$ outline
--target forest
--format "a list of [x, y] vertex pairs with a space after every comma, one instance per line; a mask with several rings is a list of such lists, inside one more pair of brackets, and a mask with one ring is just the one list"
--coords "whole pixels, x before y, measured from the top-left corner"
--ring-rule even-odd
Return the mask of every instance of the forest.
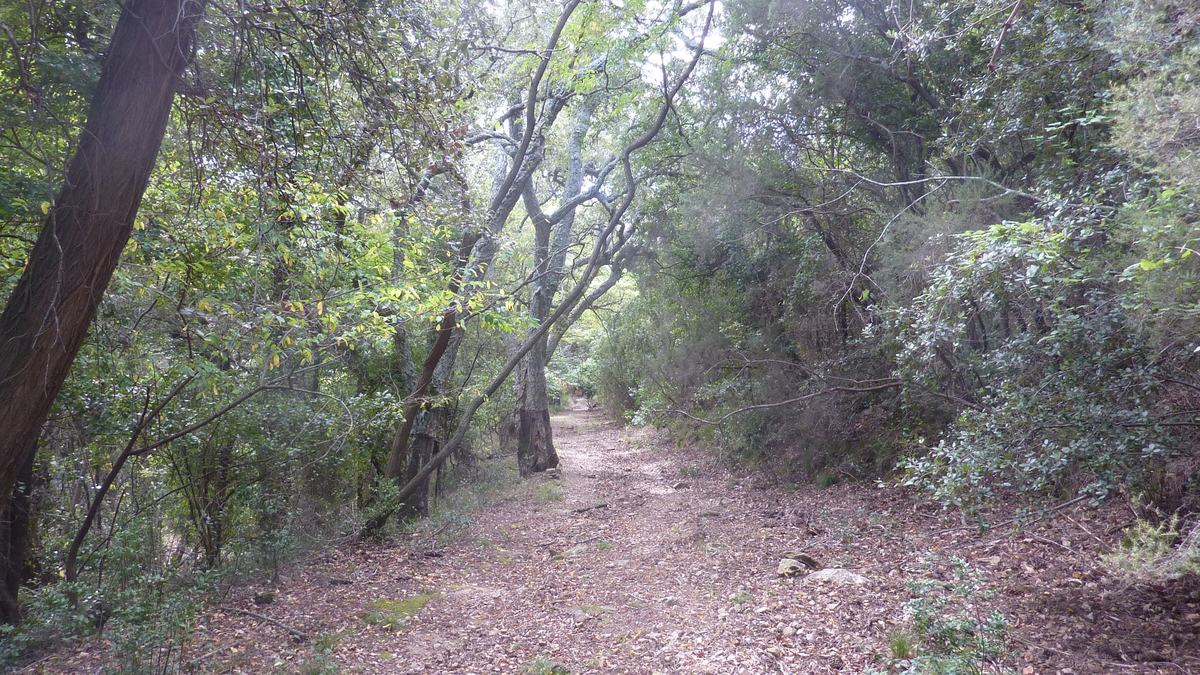
[[0, 0], [0, 669], [24, 672], [283, 672], [1200, 673], [1200, 4], [1184, 0]]

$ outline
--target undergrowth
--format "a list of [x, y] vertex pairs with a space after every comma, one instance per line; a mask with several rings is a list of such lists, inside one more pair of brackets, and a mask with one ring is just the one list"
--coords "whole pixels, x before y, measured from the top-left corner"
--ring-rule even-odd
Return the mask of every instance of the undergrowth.
[[998, 662], [1005, 653], [1008, 621], [999, 611], [985, 612], [980, 605], [990, 595], [984, 587], [981, 575], [960, 558], [952, 557], [949, 581], [927, 578], [909, 583], [912, 599], [904, 606], [909, 625], [892, 633], [888, 645], [893, 671], [910, 675], [983, 673], [995, 671]]
[[1113, 551], [1102, 557], [1103, 565], [1116, 575], [1137, 582], [1168, 580], [1180, 577], [1190, 573], [1200, 573], [1200, 521], [1187, 526], [1177, 514], [1157, 523], [1140, 518], [1124, 532], [1120, 545]]

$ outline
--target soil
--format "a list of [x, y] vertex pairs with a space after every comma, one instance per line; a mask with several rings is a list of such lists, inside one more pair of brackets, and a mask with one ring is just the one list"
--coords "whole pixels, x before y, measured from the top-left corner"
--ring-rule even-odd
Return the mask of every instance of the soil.
[[[823, 488], [769, 483], [758, 473], [726, 465], [697, 448], [678, 448], [653, 431], [624, 429], [594, 411], [570, 410], [553, 418], [562, 476], [525, 480], [471, 515], [467, 526], [406, 542], [342, 549], [289, 571], [266, 601], [262, 586], [239, 587], [204, 615], [182, 658], [184, 670], [195, 672], [539, 673], [812, 673], [896, 671], [890, 639], [912, 629], [906, 610], [915, 580], [953, 578], [953, 557], [963, 558], [980, 576], [983, 587], [960, 608], [976, 618], [999, 610], [1008, 620], [1007, 646], [987, 671], [1026, 673], [1200, 673], [1200, 584], [1195, 577], [1160, 585], [1128, 585], [1102, 571], [1098, 557], [1113, 546], [1133, 517], [1120, 502], [1094, 508], [1081, 499], [1016, 528], [1004, 514], [991, 514], [998, 527], [984, 533], [896, 488], [845, 484]], [[776, 574], [779, 560], [790, 551], [808, 554], [826, 568], [844, 568], [867, 578], [862, 585], [835, 585]], [[106, 648], [96, 639], [30, 667], [34, 672], [96, 672]]]

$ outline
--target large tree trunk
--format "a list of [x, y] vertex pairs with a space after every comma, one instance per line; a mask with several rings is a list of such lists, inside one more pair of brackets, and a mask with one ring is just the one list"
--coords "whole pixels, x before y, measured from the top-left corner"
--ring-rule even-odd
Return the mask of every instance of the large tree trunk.
[[[558, 466], [558, 457], [554, 448], [549, 416], [549, 402], [545, 371], [546, 367], [547, 339], [543, 334], [527, 354], [518, 375], [516, 386], [518, 408], [516, 416], [517, 461], [520, 475], [524, 477]], [[549, 254], [550, 232], [549, 223], [535, 221], [535, 259], [538, 263], [534, 272], [540, 275], [531, 292], [530, 314], [538, 325], [548, 317], [557, 283], [550, 284], [552, 273], [548, 268], [551, 263]]]
[[[444, 412], [443, 408], [435, 407], [421, 411], [419, 419], [413, 432], [404, 481], [413, 480], [436, 453], [439, 445], [437, 434]], [[413, 515], [429, 515], [429, 479], [425, 478], [421, 483], [421, 487], [403, 502], [402, 512]]]
[[[0, 518], [0, 573], [3, 577], [0, 593], [0, 614], [6, 623], [15, 624], [20, 620], [20, 609], [18, 601], [19, 588], [25, 577], [25, 559], [28, 545], [35, 450], [32, 446], [27, 453], [18, 473], [17, 480], [9, 505]], [[36, 446], [36, 439], [31, 445]]]
[[[407, 482], [414, 479], [423, 467], [429, 463], [440, 445], [439, 437], [447, 412], [444, 404], [421, 407], [417, 413], [411, 433], [403, 481]], [[426, 399], [434, 399], [443, 393], [450, 381], [464, 334], [461, 328], [456, 328], [449, 338], [449, 344], [439, 360], [425, 394]], [[419, 489], [403, 503], [403, 509], [408, 515], [428, 515], [429, 480], [425, 479]]]
[[547, 338], [544, 334], [537, 341], [526, 357], [522, 390], [523, 395], [519, 403], [517, 445], [518, 468], [523, 477], [558, 466], [559, 461], [553, 442], [545, 371]]
[[[556, 467], [559, 462], [554, 446], [550, 422], [546, 372], [548, 358], [547, 337], [542, 336], [529, 352], [518, 375], [517, 392], [518, 409], [515, 418], [518, 466], [522, 477]], [[554, 298], [564, 275], [567, 250], [571, 241], [576, 208], [570, 207], [552, 223], [541, 212], [530, 188], [524, 193], [526, 206], [535, 224], [535, 280], [531, 291], [530, 312], [532, 320], [539, 325], [550, 316]], [[592, 111], [590, 101], [581, 108], [567, 145], [567, 173], [562, 195], [563, 205], [568, 204], [581, 193], [583, 182], [582, 144], [591, 123]]]
[[[188, 0], [129, 0], [121, 13], [76, 153], [67, 168], [64, 186], [48, 214], [25, 269], [0, 319], [0, 505], [10, 505], [15, 483], [86, 334], [124, 248], [164, 134], [179, 75], [190, 59], [193, 30], [202, 5]], [[13, 622], [19, 618], [6, 611], [0, 621]]]

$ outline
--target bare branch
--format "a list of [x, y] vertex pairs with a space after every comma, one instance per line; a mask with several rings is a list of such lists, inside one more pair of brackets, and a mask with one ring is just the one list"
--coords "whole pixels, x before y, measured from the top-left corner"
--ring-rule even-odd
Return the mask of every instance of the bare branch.
[[[673, 99], [690, 77], [703, 53], [698, 50], [668, 92], [658, 114], [647, 131], [626, 147], [621, 156], [628, 187], [625, 197], [615, 210], [595, 242], [588, 267], [568, 296], [536, 330], [531, 332], [518, 350], [512, 355], [485, 389], [466, 406], [454, 433], [441, 449], [401, 488], [395, 498], [402, 502], [423, 485], [424, 481], [461, 446], [475, 414], [483, 403], [495, 394], [530, 350], [584, 295], [602, 264], [608, 239], [617, 228], [636, 195], [637, 184], [630, 161], [633, 154], [650, 143], [661, 129], [671, 108]], [[709, 12], [702, 32], [705, 37], [711, 27], [714, 7], [712, 0], [706, 0], [709, 4]]]
[[873, 386], [865, 387], [833, 387], [821, 390], [797, 397], [775, 402], [751, 405], [739, 408], [713, 420], [696, 416], [686, 411], [678, 409], [670, 409], [654, 410], [649, 412], [678, 414], [707, 425], [716, 426], [734, 416], [755, 410], [768, 409], [786, 406], [824, 396], [840, 393], [868, 393], [897, 388], [901, 386], [901, 382], [897, 380]]

